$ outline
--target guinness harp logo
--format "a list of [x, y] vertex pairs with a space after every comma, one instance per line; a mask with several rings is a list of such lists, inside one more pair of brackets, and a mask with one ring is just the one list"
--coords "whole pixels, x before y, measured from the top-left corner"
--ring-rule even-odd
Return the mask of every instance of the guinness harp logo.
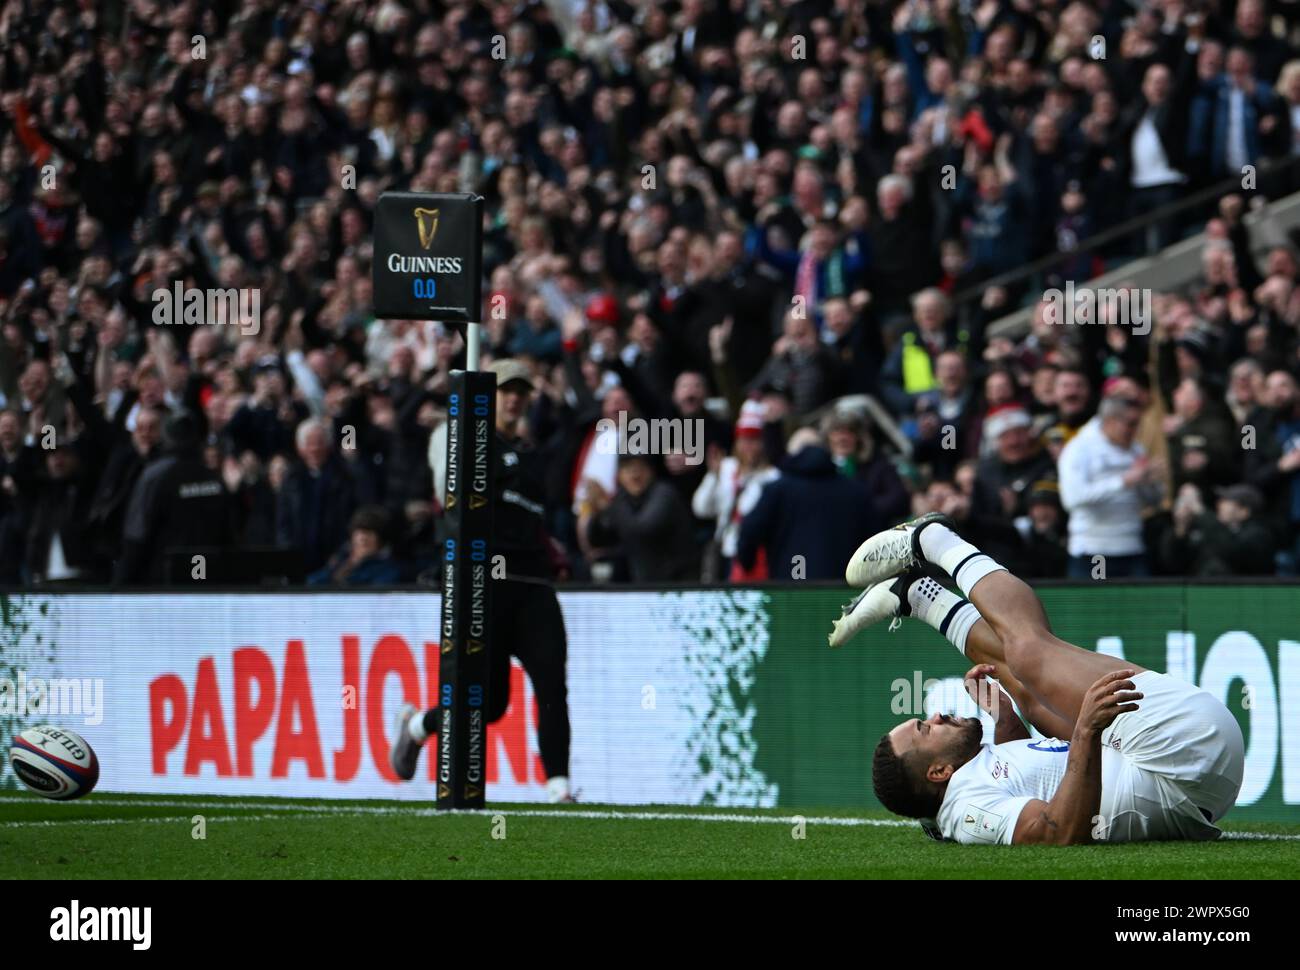
[[469, 506], [471, 510], [482, 508], [487, 505], [487, 500], [485, 496], [474, 494], [469, 495]]
[[416, 220], [420, 246], [425, 250], [429, 249], [435, 237], [437, 231], [439, 218], [439, 210], [416, 207], [413, 211]]

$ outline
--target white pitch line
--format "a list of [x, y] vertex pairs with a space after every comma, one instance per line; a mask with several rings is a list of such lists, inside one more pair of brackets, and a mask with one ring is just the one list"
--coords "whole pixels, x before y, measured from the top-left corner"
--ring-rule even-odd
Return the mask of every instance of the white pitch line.
[[[850, 827], [917, 827], [916, 823], [897, 819], [872, 819], [856, 817], [786, 816], [750, 815], [734, 813], [696, 813], [634, 810], [622, 811], [539, 809], [479, 809], [439, 810], [414, 803], [410, 806], [342, 806], [292, 803], [238, 802], [206, 803], [161, 799], [139, 800], [117, 799], [97, 799], [83, 804], [89, 806], [182, 808], [225, 822], [279, 819], [308, 820], [319, 816], [356, 818], [374, 816], [434, 817], [453, 815], [490, 817], [495, 816], [584, 819], [588, 820], [687, 821], [790, 825], [798, 824]], [[190, 821], [193, 816], [170, 816], [158, 818], [122, 819], [76, 819], [0, 822], [0, 827], [12, 827], [93, 824], [131, 824], [137, 822]], [[1300, 841], [1300, 835], [1225, 831], [1222, 838], [1235, 841]], [[222, 811], [260, 809], [264, 814], [221, 817]], [[20, 796], [0, 796], [0, 802], [36, 804], [30, 799]]]
[[[188, 825], [192, 824], [192, 816], [154, 816], [145, 817], [114, 819], [89, 818], [85, 819], [39, 820], [0, 822], [0, 829], [9, 828], [55, 827], [81, 825], [119, 825], [177, 823]], [[314, 816], [286, 813], [275, 813], [264, 815], [251, 815], [204, 818], [209, 822], [233, 822], [273, 820], [296, 820], [309, 819]]]
[[[273, 818], [298, 813], [300, 818], [322, 815], [333, 817], [397, 816], [418, 817], [435, 817], [447, 815], [532, 817], [545, 818], [574, 818], [592, 820], [630, 819], [644, 821], [672, 820], [792, 825], [801, 822], [812, 825], [843, 826], [914, 827], [916, 823], [900, 820], [887, 820], [846, 817], [767, 816], [730, 813], [704, 813], [632, 811], [564, 810], [558, 809], [440, 810], [431, 807], [403, 806], [340, 806], [297, 804], [291, 803], [275, 805], [252, 802], [207, 803], [157, 799], [151, 800], [98, 799], [81, 804], [85, 806], [187, 808], [197, 814], [209, 813], [217, 816], [224, 811], [252, 809], [272, 810], [271, 814], [260, 816], [241, 816], [236, 820], [256, 817]], [[0, 796], [0, 802], [19, 802], [34, 804], [29, 798]], [[78, 824], [79, 819], [57, 820], [59, 824]], [[0, 823], [14, 825], [27, 823]]]

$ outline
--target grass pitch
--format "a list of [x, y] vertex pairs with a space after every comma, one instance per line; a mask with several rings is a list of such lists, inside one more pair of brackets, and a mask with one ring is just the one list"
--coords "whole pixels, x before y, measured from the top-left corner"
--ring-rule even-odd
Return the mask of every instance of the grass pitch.
[[841, 811], [740, 810], [716, 808], [500, 805], [481, 813], [440, 813], [423, 803], [95, 794], [75, 803], [54, 803], [26, 793], [0, 794], [0, 879], [106, 879], [643, 878], [918, 878], [1291, 879], [1300, 868], [1300, 825], [1227, 824], [1230, 837], [1215, 843], [1177, 843], [1050, 848], [970, 847], [932, 842], [914, 825], [881, 814]]

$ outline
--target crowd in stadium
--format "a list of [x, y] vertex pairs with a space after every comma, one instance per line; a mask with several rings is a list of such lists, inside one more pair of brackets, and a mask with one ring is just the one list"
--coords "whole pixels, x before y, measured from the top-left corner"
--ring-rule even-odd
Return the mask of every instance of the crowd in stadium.
[[[376, 320], [371, 300], [372, 209], [384, 189], [480, 193], [485, 199], [485, 358], [523, 361], [536, 391], [521, 431], [547, 461], [546, 517], [559, 576], [617, 582], [833, 579], [863, 537], [914, 513], [941, 509], [977, 544], [1026, 577], [1169, 575], [1294, 575], [1300, 568], [1300, 263], [1290, 245], [1254, 255], [1246, 220], [1255, 191], [1232, 192], [1193, 218], [1161, 218], [1130, 242], [1135, 256], [1204, 230], [1203, 274], [1185, 291], [1154, 294], [1151, 327], [1057, 325], [1026, 284], [982, 283], [1253, 167], [1300, 154], [1300, 4], [1177, 0], [1139, 4], [1051, 0], [808, 0], [300, 2], [2, 2], [0, 28], [0, 583], [162, 582], [164, 553], [188, 538], [139, 532], [141, 475], [167, 450], [189, 450], [211, 473], [222, 539], [249, 556], [290, 549], [311, 583], [413, 582], [430, 567], [441, 514], [432, 465], [451, 370], [465, 365], [463, 335], [436, 322]], [[702, 421], [702, 453], [612, 457], [596, 445], [602, 419], [621, 415]], [[159, 324], [153, 293], [176, 286], [258, 292], [257, 323]], [[1084, 252], [1057, 265], [1055, 284], [1093, 277], [1106, 253]], [[987, 326], [1022, 306], [1036, 307], [1026, 333], [990, 333]]]

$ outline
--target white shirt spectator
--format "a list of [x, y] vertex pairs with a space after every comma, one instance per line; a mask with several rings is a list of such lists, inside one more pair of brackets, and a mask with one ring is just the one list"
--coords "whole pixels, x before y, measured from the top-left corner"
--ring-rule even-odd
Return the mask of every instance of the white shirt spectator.
[[1132, 170], [1131, 185], [1136, 188], [1145, 188], [1185, 182], [1187, 177], [1171, 167], [1155, 124], [1153, 111], [1148, 111], [1137, 126], [1132, 137]]
[[1124, 485], [1123, 477], [1146, 452], [1135, 442], [1126, 449], [1114, 444], [1102, 432], [1100, 419], [1094, 418], [1085, 425], [1062, 451], [1058, 465], [1060, 494], [1063, 506], [1070, 516], [1068, 550], [1072, 556], [1110, 555], [1119, 556], [1138, 555], [1144, 552], [1141, 511], [1146, 503], [1142, 489]]

